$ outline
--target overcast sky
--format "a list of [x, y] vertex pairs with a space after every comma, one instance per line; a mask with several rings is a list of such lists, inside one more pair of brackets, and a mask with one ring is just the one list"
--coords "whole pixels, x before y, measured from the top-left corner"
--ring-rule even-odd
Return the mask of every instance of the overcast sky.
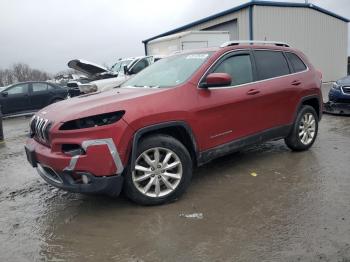
[[[66, 63], [71, 59], [80, 58], [98, 63], [106, 63], [110, 65], [120, 57], [144, 55], [144, 48], [141, 41], [153, 36], [246, 2], [241, 0], [117, 0], [0, 0], [0, 68], [6, 68], [16, 62], [24, 62], [35, 68], [45, 70], [51, 73], [67, 69]], [[310, 0], [308, 1], [350, 19], [350, 7], [349, 0]], [[292, 2], [305, 2], [303, 1], [288, 1]]]

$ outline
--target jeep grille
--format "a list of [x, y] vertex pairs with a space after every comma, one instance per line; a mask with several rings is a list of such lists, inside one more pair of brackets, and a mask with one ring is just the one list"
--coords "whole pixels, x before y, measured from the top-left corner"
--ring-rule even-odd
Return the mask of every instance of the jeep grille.
[[49, 131], [52, 125], [52, 122], [51, 122], [47, 119], [42, 118], [38, 116], [34, 116], [31, 121], [30, 124], [30, 136], [35, 138], [38, 142], [45, 143], [43, 144], [49, 145]]

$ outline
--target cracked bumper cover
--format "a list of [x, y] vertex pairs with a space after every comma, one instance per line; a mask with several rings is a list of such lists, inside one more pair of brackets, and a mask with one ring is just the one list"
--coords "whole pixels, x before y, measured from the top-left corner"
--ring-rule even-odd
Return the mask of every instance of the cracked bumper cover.
[[[50, 148], [43, 145], [32, 139], [28, 139], [27, 143], [25, 147], [28, 160], [34, 168], [35, 166], [39, 174], [45, 181], [54, 186], [71, 192], [88, 193], [101, 193], [115, 196], [119, 194], [122, 188], [123, 180], [122, 173], [124, 168], [116, 147], [112, 138], [103, 139], [87, 140], [82, 143], [82, 148], [87, 152], [83, 155], [70, 156], [59, 152], [52, 152]], [[78, 179], [84, 177], [84, 179]]]
[[70, 192], [83, 193], [101, 194], [105, 194], [113, 196], [118, 196], [122, 189], [123, 182], [123, 178], [121, 175], [117, 175], [104, 177], [97, 177], [89, 173], [79, 172], [79, 174], [87, 177], [89, 182], [86, 184], [80, 183], [76, 183], [72, 178], [71, 172], [65, 171], [56, 174], [60, 179], [59, 183], [56, 179], [52, 179], [52, 175], [49, 174], [46, 169], [47, 167], [44, 169], [39, 163], [37, 170], [40, 176], [48, 183], [56, 187]]
[[340, 103], [334, 102], [328, 101], [330, 102], [324, 103], [323, 109], [324, 107], [324, 113], [338, 115], [350, 115], [350, 102], [348, 103]]

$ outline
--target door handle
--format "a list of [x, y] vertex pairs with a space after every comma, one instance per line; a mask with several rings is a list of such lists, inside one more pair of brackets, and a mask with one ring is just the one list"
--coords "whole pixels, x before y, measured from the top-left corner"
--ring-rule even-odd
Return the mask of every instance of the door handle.
[[291, 84], [295, 86], [297, 86], [301, 84], [301, 81], [299, 80], [294, 80]]
[[260, 93], [260, 91], [256, 89], [252, 89], [248, 91], [247, 94], [248, 95], [254, 95]]

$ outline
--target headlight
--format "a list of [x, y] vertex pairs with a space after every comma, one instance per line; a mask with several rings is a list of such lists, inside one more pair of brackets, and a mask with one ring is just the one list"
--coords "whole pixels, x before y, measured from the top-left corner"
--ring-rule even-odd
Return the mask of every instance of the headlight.
[[337, 84], [337, 82], [334, 82], [332, 88], [336, 90], [340, 90], [340, 85]]
[[120, 120], [125, 113], [125, 111], [116, 111], [118, 112], [114, 112], [96, 115], [83, 118], [69, 121], [64, 123], [59, 129], [62, 130], [71, 130], [88, 128], [106, 125], [112, 124]]

